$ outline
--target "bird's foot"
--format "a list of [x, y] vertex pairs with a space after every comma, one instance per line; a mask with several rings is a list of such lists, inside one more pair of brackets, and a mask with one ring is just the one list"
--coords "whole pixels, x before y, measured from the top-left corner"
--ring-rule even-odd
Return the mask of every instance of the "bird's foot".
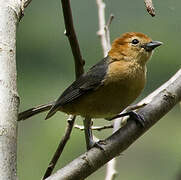
[[143, 127], [145, 127], [145, 120], [143, 116], [134, 111], [130, 111], [128, 112], [116, 115], [115, 117], [109, 119], [111, 120], [122, 117], [126, 116], [130, 116], [132, 118], [137, 122]]
[[103, 146], [101, 146], [105, 143], [103, 142], [105, 141], [101, 140], [97, 142], [93, 140], [90, 140], [88, 145], [87, 150], [89, 150], [94, 147], [101, 149], [99, 150], [104, 150]]
[[127, 115], [131, 116], [129, 117], [132, 118], [137, 122], [143, 127], [145, 127], [145, 121], [144, 117], [140, 114], [136, 113], [138, 112], [131, 111], [127, 113], [130, 113]]

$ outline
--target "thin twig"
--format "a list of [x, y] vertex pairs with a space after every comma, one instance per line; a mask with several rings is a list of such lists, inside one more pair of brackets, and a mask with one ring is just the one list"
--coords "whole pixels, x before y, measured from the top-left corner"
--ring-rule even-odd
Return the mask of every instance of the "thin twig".
[[153, 17], [155, 16], [155, 8], [154, 8], [152, 0], [144, 0], [145, 5], [148, 13]]
[[[114, 158], [110, 160], [107, 164], [106, 169], [106, 173], [105, 180], [114, 180], [118, 174], [118, 172], [116, 170], [116, 157], [114, 157]], [[113, 127], [113, 133], [114, 133], [120, 129], [120, 127], [124, 126], [125, 124], [122, 123], [122, 120], [124, 119], [118, 118], [114, 120]]]
[[[111, 48], [110, 35], [110, 33], [109, 28], [114, 18], [114, 16], [115, 15], [111, 14], [106, 25], [105, 26], [105, 34], [107, 46], [107, 49], [110, 50]], [[105, 53], [108, 53], [106, 51], [105, 49]]]
[[27, 6], [28, 8], [28, 6], [31, 2], [33, 0], [21, 0], [21, 4], [20, 11], [19, 22], [24, 16], [24, 11]]
[[[112, 14], [111, 13], [107, 22], [106, 26], [108, 29], [109, 30], [111, 24], [114, 18], [114, 15]], [[110, 36], [110, 35], [109, 34], [109, 36]]]
[[21, 0], [21, 4], [20, 11], [19, 22], [24, 16], [24, 10], [25, 6], [24, 8], [25, 0]]
[[24, 8], [28, 7], [28, 6], [31, 2], [33, 0], [24, 0]]
[[62, 7], [63, 11], [65, 25], [66, 31], [66, 33], [65, 33], [69, 40], [70, 45], [71, 47], [72, 53], [74, 57], [75, 69], [76, 78], [83, 74], [84, 70], [83, 67], [85, 63], [82, 57], [80, 50], [79, 45], [76, 34], [74, 28], [72, 14], [70, 4], [70, 0], [61, 0]]
[[[107, 56], [108, 52], [109, 51], [111, 47], [110, 38], [110, 33], [109, 28], [111, 24], [114, 17], [112, 14], [110, 16], [108, 20], [107, 24], [105, 24], [105, 2], [104, 4], [103, 0], [96, 0], [98, 8], [98, 12], [99, 26], [99, 30], [97, 34], [99, 35], [101, 40], [101, 44], [103, 51], [104, 56]], [[117, 174], [115, 169], [116, 165], [116, 160], [114, 157], [109, 163], [108, 161], [107, 167], [105, 180], [114, 180], [116, 175]], [[113, 128], [113, 132], [119, 129], [121, 127], [116, 125], [119, 123], [115, 123]]]
[[110, 49], [109, 50], [109, 45], [107, 45], [107, 43], [105, 29], [106, 24], [105, 19], [105, 2], [104, 4], [103, 0], [96, 0], [97, 5], [98, 9], [98, 15], [99, 29], [97, 33], [98, 36], [100, 37], [102, 49], [103, 49], [103, 53], [104, 57], [106, 57], [108, 52]]
[[21, 10], [23, 13], [24, 15], [25, 2], [25, 0], [21, 0]]
[[106, 175], [105, 180], [114, 180], [118, 174], [118, 171], [117, 173], [115, 166], [116, 168], [116, 158], [114, 158], [108, 162], [107, 165]]
[[[112, 123], [111, 125], [97, 126], [92, 126], [91, 129], [94, 130], [100, 131], [103, 130], [113, 128], [113, 127]], [[84, 130], [84, 126], [79, 125], [75, 124], [74, 127], [82, 131]]]
[[[62, 8], [63, 10], [64, 20], [66, 31], [66, 36], [68, 37], [72, 52], [74, 59], [75, 69], [76, 79], [83, 74], [84, 70], [84, 68], [83, 67], [85, 62], [83, 61], [78, 42], [74, 28], [72, 15], [70, 3], [70, 0], [61, 0]], [[51, 175], [52, 172], [63, 150], [69, 138], [73, 128], [76, 116], [74, 116], [70, 115], [68, 121], [68, 126], [65, 133], [64, 137], [62, 138], [56, 151], [47, 169], [43, 178], [44, 179]]]
[[43, 179], [44, 179], [50, 176], [59, 158], [63, 151], [64, 147], [65, 146], [67, 142], [70, 137], [70, 135], [72, 131], [73, 125], [75, 121], [75, 116], [72, 116], [71, 114], [67, 120], [67, 127], [65, 131], [65, 135], [62, 137], [57, 149], [50, 163], [49, 164], [47, 169], [44, 175]]

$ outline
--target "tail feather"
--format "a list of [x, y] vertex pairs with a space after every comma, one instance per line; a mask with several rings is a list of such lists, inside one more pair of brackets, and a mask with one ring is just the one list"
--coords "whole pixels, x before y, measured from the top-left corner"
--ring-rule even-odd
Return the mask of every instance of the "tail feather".
[[59, 108], [55, 105], [53, 106], [52, 107], [45, 118], [45, 120], [49, 119], [51, 117], [57, 112]]

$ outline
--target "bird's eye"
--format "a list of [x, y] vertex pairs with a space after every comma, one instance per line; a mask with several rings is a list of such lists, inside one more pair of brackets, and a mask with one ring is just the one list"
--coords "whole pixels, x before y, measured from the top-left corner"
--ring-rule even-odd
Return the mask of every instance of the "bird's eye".
[[133, 39], [132, 42], [132, 44], [138, 44], [139, 42], [139, 40], [137, 39]]

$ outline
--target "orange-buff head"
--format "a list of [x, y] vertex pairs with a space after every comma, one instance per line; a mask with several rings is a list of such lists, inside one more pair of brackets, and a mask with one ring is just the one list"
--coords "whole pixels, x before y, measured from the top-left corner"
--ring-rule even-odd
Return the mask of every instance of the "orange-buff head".
[[145, 65], [146, 62], [150, 57], [152, 55], [153, 49], [161, 45], [162, 43], [158, 41], [151, 41], [153, 40], [144, 34], [137, 32], [130, 32], [124, 34], [119, 38], [118, 38], [112, 43], [112, 47], [110, 51], [109, 52], [109, 56], [113, 59], [120, 59], [130, 61], [136, 61], [140, 64]]

